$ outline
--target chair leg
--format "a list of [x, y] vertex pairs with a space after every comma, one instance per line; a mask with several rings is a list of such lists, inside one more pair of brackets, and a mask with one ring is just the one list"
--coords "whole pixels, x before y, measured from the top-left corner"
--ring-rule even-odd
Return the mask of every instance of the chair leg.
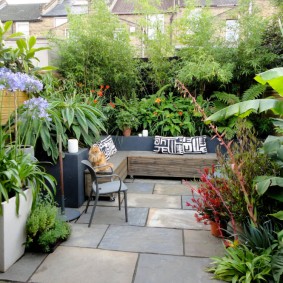
[[120, 190], [118, 193], [118, 198], [119, 210], [121, 210], [121, 201]]
[[128, 218], [127, 203], [127, 191], [124, 191], [124, 200], [125, 212], [125, 216], [126, 222], [128, 222]]
[[92, 226], [91, 225], [94, 214], [97, 204], [99, 196], [99, 194], [96, 194], [95, 200], [91, 215], [88, 227]]
[[89, 193], [88, 201], [86, 207], [85, 212], [86, 214], [89, 206], [89, 204], [93, 195], [93, 191], [91, 189], [90, 195]]

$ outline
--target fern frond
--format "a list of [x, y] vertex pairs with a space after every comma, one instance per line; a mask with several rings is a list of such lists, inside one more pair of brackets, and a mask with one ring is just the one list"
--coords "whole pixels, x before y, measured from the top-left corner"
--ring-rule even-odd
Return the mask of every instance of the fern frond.
[[259, 84], [255, 84], [257, 85], [253, 85], [243, 93], [242, 100], [243, 101], [251, 100], [259, 98], [263, 93], [266, 89], [268, 87], [265, 85]]
[[240, 102], [240, 101], [239, 97], [233, 94], [228, 93], [224, 92], [214, 92], [212, 96], [212, 97], [217, 99], [223, 102], [227, 105], [230, 105]]

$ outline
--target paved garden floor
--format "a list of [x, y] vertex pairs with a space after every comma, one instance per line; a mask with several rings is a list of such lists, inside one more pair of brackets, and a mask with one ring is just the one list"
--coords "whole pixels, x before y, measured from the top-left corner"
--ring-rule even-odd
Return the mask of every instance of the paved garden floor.
[[[195, 221], [194, 212], [186, 205], [186, 201], [190, 200], [191, 191], [188, 185], [184, 185], [181, 180], [127, 179], [128, 192], [128, 204], [129, 222], [125, 223], [124, 207], [119, 211], [117, 207], [117, 197], [115, 202], [100, 201], [94, 216], [92, 225], [88, 229], [88, 222], [90, 217], [91, 209], [81, 215], [77, 221], [72, 223], [72, 233], [70, 238], [62, 244], [51, 254], [27, 253], [5, 273], [0, 273], [0, 280], [12, 282], [63, 283], [85, 283], [89, 282], [102, 283], [198, 283], [221, 282], [210, 279], [212, 275], [204, 271], [210, 263], [209, 257], [223, 254], [224, 250], [221, 240], [210, 235], [209, 227]], [[197, 185], [193, 182], [189, 182], [190, 186]], [[83, 212], [85, 205], [78, 209]]]

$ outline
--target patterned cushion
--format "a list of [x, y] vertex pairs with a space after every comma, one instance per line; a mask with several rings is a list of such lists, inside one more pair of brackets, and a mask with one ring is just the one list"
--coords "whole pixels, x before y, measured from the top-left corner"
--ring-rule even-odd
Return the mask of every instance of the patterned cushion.
[[105, 154], [107, 160], [109, 160], [109, 158], [117, 152], [117, 150], [111, 136], [109, 135], [98, 143], [95, 145], [99, 146], [100, 150]]
[[182, 137], [169, 137], [155, 136], [154, 144], [154, 148], [153, 151], [158, 153], [173, 154], [184, 154], [183, 147]]
[[185, 154], [188, 153], [207, 153], [206, 140], [206, 136], [197, 136], [193, 137], [183, 137], [183, 149]]

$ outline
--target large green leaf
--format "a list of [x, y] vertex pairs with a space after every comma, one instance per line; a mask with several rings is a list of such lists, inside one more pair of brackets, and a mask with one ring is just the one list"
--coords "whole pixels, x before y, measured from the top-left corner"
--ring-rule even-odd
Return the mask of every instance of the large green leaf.
[[283, 220], [283, 211], [281, 211], [283, 210], [279, 211], [273, 214], [269, 214], [272, 216], [280, 220]]
[[[282, 177], [278, 177], [260, 176], [255, 178], [256, 186], [257, 191], [259, 195], [262, 195], [266, 193], [269, 188], [274, 186], [278, 186], [278, 190], [283, 190], [283, 179]], [[281, 195], [279, 191], [278, 195]], [[273, 198], [275, 198], [274, 195]]]
[[283, 273], [283, 248], [281, 248], [278, 252], [273, 255], [271, 263], [273, 276], [275, 280], [275, 283], [280, 283], [280, 279]]
[[252, 113], [260, 113], [264, 112], [268, 110], [272, 110], [275, 114], [283, 114], [283, 101], [280, 101], [276, 99], [255, 99], [257, 100], [244, 101], [230, 106], [220, 110], [208, 117], [205, 121], [206, 124], [208, 124], [215, 121], [221, 121], [231, 117], [232, 116], [246, 117]]
[[277, 68], [271, 69], [265, 72], [258, 74], [254, 79], [260, 83], [264, 85], [267, 83], [282, 96], [283, 96], [283, 67], [279, 67], [281, 68]]

